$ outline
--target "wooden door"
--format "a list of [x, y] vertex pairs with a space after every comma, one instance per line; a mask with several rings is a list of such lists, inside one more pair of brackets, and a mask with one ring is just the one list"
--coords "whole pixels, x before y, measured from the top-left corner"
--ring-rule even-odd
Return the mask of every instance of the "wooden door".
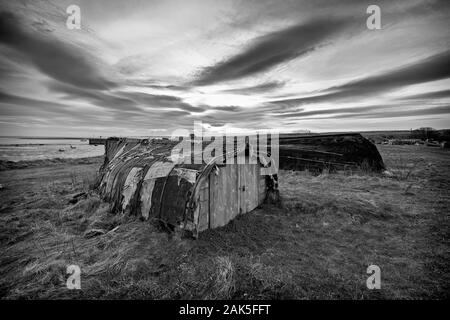
[[226, 225], [231, 220], [235, 218], [239, 214], [238, 195], [238, 186], [237, 182], [238, 174], [238, 165], [227, 165], [219, 167], [218, 173], [213, 171], [210, 175], [209, 187], [210, 191], [210, 195], [209, 200], [210, 204], [209, 219], [209, 228], [214, 228]]
[[246, 164], [242, 165], [237, 165], [239, 174], [238, 181], [239, 189], [239, 213], [246, 213], [251, 211], [256, 208], [259, 204], [259, 200], [260, 168], [258, 164]]

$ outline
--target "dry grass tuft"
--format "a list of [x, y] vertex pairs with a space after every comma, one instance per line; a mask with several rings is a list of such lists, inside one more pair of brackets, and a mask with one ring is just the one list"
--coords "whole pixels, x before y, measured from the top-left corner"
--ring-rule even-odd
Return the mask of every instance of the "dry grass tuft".
[[214, 287], [214, 297], [221, 299], [229, 299], [233, 294], [235, 285], [234, 284], [234, 268], [232, 262], [228, 256], [220, 256], [215, 259], [216, 269], [216, 273]]

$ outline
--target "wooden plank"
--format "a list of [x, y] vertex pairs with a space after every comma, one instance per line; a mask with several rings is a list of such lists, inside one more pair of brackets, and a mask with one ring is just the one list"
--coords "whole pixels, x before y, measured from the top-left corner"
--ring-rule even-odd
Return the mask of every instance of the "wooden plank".
[[239, 195], [240, 213], [246, 213], [251, 211], [258, 206], [259, 202], [259, 194], [258, 190], [259, 178], [259, 164], [247, 164], [243, 165], [239, 165]]
[[237, 198], [238, 210], [238, 214], [241, 214], [242, 212], [242, 203], [241, 187], [242, 181], [241, 177], [242, 177], [241, 171], [239, 167], [241, 166], [237, 165], [236, 166], [236, 171], [237, 189]]
[[[245, 164], [239, 165], [236, 164], [220, 167], [218, 175], [213, 171], [210, 175], [209, 180], [209, 228], [214, 228], [226, 225], [230, 221], [236, 217], [240, 213], [247, 213], [254, 209], [264, 200], [266, 187], [265, 182], [265, 176], [260, 176], [260, 168], [259, 164]], [[200, 201], [200, 211], [202, 216], [207, 214], [202, 206], [204, 202]], [[206, 220], [201, 218], [203, 227]]]
[[202, 181], [198, 189], [198, 198], [197, 202], [199, 218], [198, 221], [198, 231], [202, 231], [208, 229], [210, 226], [209, 203], [210, 198], [209, 189], [210, 181], [209, 177], [205, 177]]
[[261, 173], [261, 169], [260, 166], [258, 170], [259, 180], [259, 186], [258, 195], [259, 193], [258, 205], [262, 204], [265, 198], [266, 194], [266, 176], [259, 174]]
[[215, 201], [214, 194], [212, 194], [213, 190], [212, 186], [214, 182], [214, 177], [216, 176], [214, 172], [212, 172], [208, 177], [208, 191], [209, 195], [208, 214], [208, 228], [212, 228], [211, 223], [211, 212], [214, 208], [215, 204]]
[[250, 164], [252, 165], [249, 165], [248, 173], [248, 177], [246, 191], [248, 188], [248, 191], [246, 195], [248, 199], [247, 204], [247, 212], [249, 212], [256, 208], [258, 205], [258, 200], [259, 196], [258, 191], [258, 173], [257, 168], [258, 170], [258, 165], [254, 164]]
[[220, 168], [217, 176], [214, 172], [211, 173], [210, 198], [210, 227], [213, 228], [226, 225], [231, 220], [238, 214], [238, 193], [236, 180], [237, 176], [236, 172], [238, 165], [228, 165]]
[[246, 212], [246, 200], [244, 188], [245, 188], [246, 180], [245, 171], [242, 165], [237, 165], [238, 177], [238, 196], [239, 202], [238, 200], [239, 206], [239, 214], [242, 214]]

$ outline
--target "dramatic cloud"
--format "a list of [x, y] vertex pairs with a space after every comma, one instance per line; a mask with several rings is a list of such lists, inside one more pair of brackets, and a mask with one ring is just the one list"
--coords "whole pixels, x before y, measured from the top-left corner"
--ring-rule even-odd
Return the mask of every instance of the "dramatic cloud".
[[353, 98], [362, 96], [375, 95], [380, 93], [392, 91], [401, 87], [432, 81], [445, 79], [450, 77], [450, 50], [422, 60], [417, 63], [403, 67], [377, 75], [371, 76], [363, 79], [352, 81], [343, 85], [337, 86], [321, 91], [326, 93], [313, 96], [301, 98], [285, 99], [273, 101], [273, 103], [292, 105], [311, 103], [317, 103], [329, 101], [335, 101], [339, 99]]
[[450, 107], [446, 105], [445, 106], [410, 108], [412, 107], [402, 104], [397, 105], [380, 105], [362, 106], [332, 109], [304, 111], [277, 114], [276, 117], [293, 119], [294, 118], [301, 118], [302, 120], [313, 119], [318, 119], [314, 116], [321, 116], [320, 119], [335, 118], [381, 118], [398, 117], [405, 116], [403, 117], [424, 115], [445, 114], [450, 113]]
[[420, 94], [405, 96], [407, 97], [402, 97], [401, 100], [418, 100], [433, 99], [437, 99], [450, 98], [450, 90], [440, 90], [442, 91], [437, 91], [424, 93]]
[[82, 100], [87, 101], [97, 106], [103, 107], [107, 109], [125, 110], [132, 111], [143, 111], [138, 106], [137, 102], [130, 99], [126, 97], [120, 96], [119, 94], [111, 93], [107, 91], [96, 90], [92, 90], [78, 87], [58, 82], [49, 84], [48, 88], [56, 92], [64, 93], [62, 98], [68, 101], [73, 101]]
[[27, 30], [17, 17], [13, 13], [4, 11], [0, 13], [0, 43], [16, 50], [23, 55], [38, 69], [54, 79], [80, 87], [95, 89], [106, 89], [115, 86], [114, 83], [106, 79], [98, 73], [96, 69], [90, 61], [95, 59], [85, 52], [80, 51], [77, 47], [48, 36]]
[[260, 37], [254, 40], [244, 51], [217, 64], [202, 70], [198, 78], [194, 83], [198, 85], [203, 85], [241, 78], [261, 72], [279, 64], [306, 54], [314, 50], [332, 35], [340, 31], [348, 24], [348, 20], [330, 19], [319, 19], [304, 23], [303, 22], [283, 30], [274, 32]]
[[237, 106], [217, 106], [215, 107], [210, 107], [210, 109], [223, 111], [230, 112], [235, 112], [239, 110], [241, 110], [243, 109]]
[[355, 95], [373, 93], [390, 90], [405, 86], [424, 82], [440, 80], [450, 77], [450, 50], [442, 53], [432, 56], [417, 63], [400, 68], [389, 72], [348, 83], [344, 85], [330, 88], [328, 91], [338, 91], [345, 95]]
[[291, 112], [275, 114], [276, 117], [286, 118], [307, 117], [315, 116], [320, 115], [320, 116], [324, 115], [337, 114], [352, 114], [356, 113], [359, 114], [376, 110], [389, 108], [389, 106], [383, 105], [373, 105], [375, 106], [370, 106], [360, 107], [362, 106], [355, 107], [351, 107], [335, 109], [328, 109], [320, 110], [304, 111], [302, 109], [296, 112]]
[[446, 115], [450, 114], [450, 106], [446, 105], [447, 106], [442, 106], [425, 108], [402, 110], [390, 112], [378, 112], [358, 113], [350, 115], [344, 115], [334, 116], [335, 119], [342, 118], [357, 118], [364, 119], [373, 118], [377, 119], [398, 118], [402, 117], [402, 118], [422, 116], [441, 115]]
[[192, 129], [194, 121], [203, 121], [205, 127], [214, 130], [248, 130], [276, 128], [282, 131], [304, 130], [323, 131], [380, 129], [406, 129], [424, 126], [440, 128], [449, 126], [450, 40], [448, 29], [450, 7], [447, 0], [420, 0], [378, 1], [382, 14], [382, 29], [370, 31], [366, 25], [368, 4], [357, 0], [335, 1], [271, 0], [245, 1], [165, 0], [160, 2], [132, 0], [125, 5], [121, 0], [76, 0], [82, 12], [81, 30], [71, 30], [66, 27], [66, 2], [54, 0], [0, 1], [0, 135], [81, 135], [87, 136], [169, 134], [177, 128]]
[[163, 95], [156, 95], [139, 92], [121, 92], [120, 94], [131, 99], [140, 103], [141, 105], [150, 107], [161, 108], [178, 108], [185, 111], [196, 112], [202, 112], [205, 110], [201, 107], [195, 107], [187, 103], [183, 102], [181, 98], [173, 96]]
[[246, 87], [240, 88], [223, 90], [225, 92], [237, 94], [249, 95], [253, 94], [262, 93], [270, 91], [281, 88], [285, 85], [285, 83], [280, 81], [273, 81], [269, 82], [253, 86]]
[[78, 116], [77, 111], [67, 105], [59, 103], [37, 99], [13, 95], [0, 91], [0, 103], [4, 104], [0, 110], [0, 115], [5, 116], [15, 115], [20, 114], [25, 115], [34, 114], [38, 115], [43, 113], [48, 116], [53, 114], [54, 115], [62, 115]]

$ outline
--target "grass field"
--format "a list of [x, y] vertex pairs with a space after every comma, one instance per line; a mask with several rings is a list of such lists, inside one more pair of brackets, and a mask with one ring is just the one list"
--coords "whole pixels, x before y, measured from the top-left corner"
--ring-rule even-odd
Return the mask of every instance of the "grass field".
[[[0, 201], [0, 295], [3, 299], [34, 298], [74, 298], [177, 299], [181, 298], [304, 299], [392, 299], [431, 298], [443, 299], [449, 297], [449, 274], [450, 151], [418, 146], [378, 146], [390, 174], [377, 174], [362, 172], [345, 172], [315, 176], [307, 172], [282, 171], [279, 178], [282, 203], [279, 207], [265, 205], [233, 221], [225, 227], [204, 232], [197, 241], [161, 232], [149, 222], [108, 213], [108, 206], [89, 190], [100, 163], [99, 159], [81, 164], [61, 164], [0, 172], [0, 182], [3, 186]], [[66, 266], [73, 264], [81, 266], [81, 290], [67, 290], [66, 285]], [[381, 267], [381, 290], [369, 290], [366, 286], [366, 269], [371, 263]], [[90, 196], [72, 205], [68, 203], [74, 193], [88, 191]], [[86, 231], [99, 228], [105, 233], [94, 237], [85, 237]]]

